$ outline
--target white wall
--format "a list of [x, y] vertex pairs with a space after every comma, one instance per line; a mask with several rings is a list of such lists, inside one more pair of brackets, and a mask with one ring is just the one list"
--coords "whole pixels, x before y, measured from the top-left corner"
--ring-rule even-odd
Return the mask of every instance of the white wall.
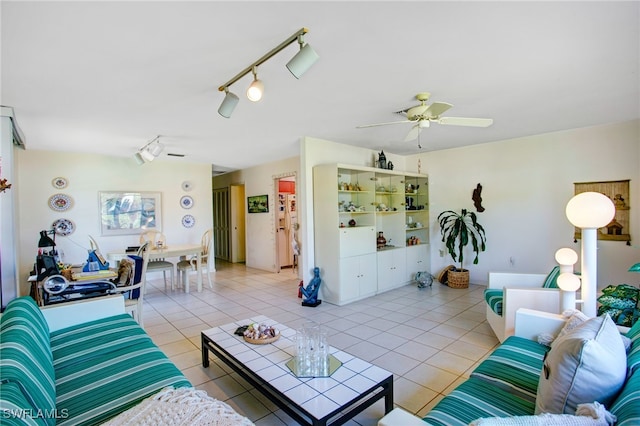
[[279, 161], [268, 163], [215, 177], [213, 181], [214, 189], [228, 187], [232, 184], [245, 184], [245, 203], [244, 208], [246, 213], [246, 197], [267, 194], [269, 203], [269, 213], [246, 214], [246, 266], [273, 272], [277, 270], [276, 259], [276, 221], [277, 207], [275, 203], [276, 199], [276, 189], [274, 182], [275, 178], [293, 174], [299, 176], [299, 157], [296, 156]]
[[[418, 160], [421, 165], [421, 173], [429, 174], [431, 266], [434, 274], [453, 262], [449, 256], [440, 257], [439, 250], [444, 249], [436, 219], [442, 210], [475, 209], [470, 196], [478, 183], [483, 184], [482, 199], [486, 211], [477, 215], [487, 234], [487, 251], [480, 254], [479, 265], [472, 265], [473, 254], [466, 255], [473, 283], [486, 284], [489, 271], [531, 272], [547, 273], [555, 264], [554, 253], [560, 247], [573, 247], [580, 255], [580, 243], [573, 243], [573, 229], [564, 212], [567, 201], [574, 195], [574, 182], [601, 181], [631, 179], [631, 247], [622, 242], [599, 241], [599, 287], [626, 282], [637, 285], [640, 277], [626, 270], [640, 259], [640, 204], [634, 201], [640, 199], [640, 120], [630, 122], [558, 132], [461, 148], [400, 157], [385, 153], [394, 162], [396, 170], [418, 172]], [[302, 243], [308, 248], [303, 254], [307, 270], [313, 267], [313, 165], [325, 163], [340, 163], [371, 166], [376, 151], [306, 137], [301, 144], [301, 166], [300, 203], [305, 230]]]
[[[475, 211], [471, 195], [477, 183], [481, 183], [484, 212], [478, 214], [479, 222], [485, 227], [487, 238], [487, 251], [480, 254], [479, 265], [465, 264], [471, 270], [471, 282], [486, 283], [488, 271], [547, 272], [555, 265], [554, 254], [559, 247], [572, 247], [580, 254], [580, 242], [573, 244], [574, 229], [565, 216], [565, 206], [574, 193], [574, 182], [608, 181], [630, 179], [631, 232], [632, 246], [627, 246], [624, 242], [598, 241], [598, 283], [600, 288], [610, 284], [628, 283], [636, 285], [640, 282], [640, 275], [627, 272], [630, 266], [639, 261], [640, 215], [640, 120], [626, 123], [586, 128], [552, 133], [455, 149], [419, 154], [406, 160], [413, 165], [419, 157], [430, 178], [431, 262], [434, 274], [453, 261], [449, 256], [439, 257], [439, 249], [444, 249], [436, 217], [441, 211], [467, 209]], [[465, 258], [472, 261], [474, 257], [470, 254]], [[510, 257], [514, 259], [514, 266], [509, 263]]]
[[[57, 247], [64, 252], [64, 262], [69, 263], [81, 263], [86, 260], [89, 244], [88, 235], [93, 236], [97, 241], [103, 254], [112, 251], [122, 250], [130, 245], [139, 245], [139, 235], [111, 236], [101, 236], [98, 205], [98, 191], [147, 191], [162, 192], [162, 232], [166, 235], [168, 245], [175, 244], [200, 243], [202, 234], [212, 226], [211, 165], [158, 159], [153, 162], [138, 166], [133, 157], [129, 158], [96, 155], [27, 150], [17, 152], [16, 160], [20, 165], [17, 185], [20, 221], [19, 235], [21, 248], [20, 255], [20, 275], [26, 278], [33, 265], [37, 251], [38, 234], [42, 230], [49, 229], [56, 219], [63, 218], [74, 221], [76, 231], [67, 237], [56, 236]], [[66, 212], [57, 212], [48, 207], [48, 198], [55, 193], [67, 194], [73, 198], [74, 206]], [[193, 228], [184, 228], [180, 222], [185, 213], [194, 215], [196, 222]], [[52, 179], [60, 176], [68, 179], [68, 186], [60, 191], [52, 186]], [[181, 197], [188, 194], [194, 198], [194, 205], [190, 210], [183, 209], [179, 203]], [[191, 182], [194, 188], [189, 192], [182, 191], [181, 184], [185, 181]], [[22, 284], [22, 294], [28, 294], [28, 286]]]

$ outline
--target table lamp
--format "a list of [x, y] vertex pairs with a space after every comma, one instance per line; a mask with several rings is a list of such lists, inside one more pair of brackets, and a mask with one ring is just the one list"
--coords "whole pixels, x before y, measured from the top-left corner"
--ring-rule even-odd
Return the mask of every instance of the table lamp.
[[574, 196], [566, 205], [566, 216], [573, 225], [581, 229], [581, 272], [583, 304], [583, 313], [589, 317], [597, 317], [597, 305], [596, 301], [597, 287], [597, 236], [598, 228], [606, 226], [615, 217], [615, 207], [613, 201], [605, 195], [597, 192], [584, 192]]
[[575, 292], [580, 288], [580, 280], [574, 273], [574, 265], [578, 259], [577, 253], [570, 248], [561, 248], [555, 252], [555, 258], [560, 266], [560, 274], [557, 280], [558, 287], [560, 288], [560, 314], [566, 310], [576, 308], [576, 299]]
[[38, 247], [39, 249], [51, 247], [51, 251], [54, 251], [55, 249], [56, 244], [54, 240], [50, 238], [47, 234], [53, 234], [55, 239], [55, 231], [53, 230], [48, 231], [44, 230], [40, 231], [40, 238], [38, 243]]

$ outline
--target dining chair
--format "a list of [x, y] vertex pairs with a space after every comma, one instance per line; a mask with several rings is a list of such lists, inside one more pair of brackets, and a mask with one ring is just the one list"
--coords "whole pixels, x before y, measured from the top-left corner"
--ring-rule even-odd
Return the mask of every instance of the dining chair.
[[[162, 271], [165, 285], [165, 292], [167, 289], [167, 281], [166, 272], [169, 271], [171, 280], [171, 290], [175, 290], [174, 277], [174, 270], [175, 266], [174, 263], [166, 260], [162, 257], [156, 257], [155, 256], [148, 261], [147, 272], [157, 272]], [[145, 231], [140, 236], [140, 243], [142, 244], [148, 242], [149, 244], [149, 249], [157, 249], [158, 243], [161, 243], [163, 247], [166, 247], [166, 239], [164, 235], [157, 231]]]
[[213, 289], [210, 273], [209, 264], [213, 241], [213, 230], [209, 228], [203, 235], [201, 241], [202, 250], [201, 253], [201, 265], [197, 265], [197, 256], [193, 256], [189, 259], [185, 259], [178, 262], [176, 266], [178, 273], [178, 287], [185, 287], [185, 292], [189, 293], [189, 283], [188, 272], [194, 270], [199, 270], [201, 275], [203, 273], [203, 269], [206, 269], [206, 274], [210, 289]]
[[125, 299], [125, 312], [131, 315], [142, 328], [143, 326], [143, 300], [146, 281], [146, 274], [149, 261], [149, 243], [144, 243], [138, 251], [136, 256], [129, 256], [135, 263], [135, 267], [132, 279], [132, 284], [125, 286], [116, 288], [114, 292], [120, 293], [128, 295]]

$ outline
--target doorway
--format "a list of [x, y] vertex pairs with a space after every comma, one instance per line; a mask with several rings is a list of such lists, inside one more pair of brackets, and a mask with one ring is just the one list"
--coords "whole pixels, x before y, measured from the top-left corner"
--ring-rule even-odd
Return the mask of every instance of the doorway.
[[231, 252], [231, 263], [244, 263], [246, 260], [245, 220], [246, 222], [245, 195], [245, 188], [243, 184], [232, 184], [230, 187], [230, 228], [231, 234], [230, 238]]
[[216, 258], [235, 263], [244, 263], [246, 260], [245, 223], [246, 219], [245, 214], [245, 189], [244, 184], [232, 184], [228, 187], [213, 190], [214, 242], [214, 253]]
[[276, 192], [275, 196], [277, 201], [276, 206], [276, 249], [277, 271], [284, 269], [291, 269], [295, 274], [297, 271], [299, 249], [297, 232], [298, 228], [296, 196], [296, 177], [294, 172], [290, 175], [286, 176], [280, 176], [275, 179], [274, 185]]
[[229, 229], [230, 216], [229, 213], [229, 189], [227, 188], [213, 189], [213, 219], [214, 225], [213, 229], [214, 233], [214, 254], [216, 258], [229, 261], [230, 246]]

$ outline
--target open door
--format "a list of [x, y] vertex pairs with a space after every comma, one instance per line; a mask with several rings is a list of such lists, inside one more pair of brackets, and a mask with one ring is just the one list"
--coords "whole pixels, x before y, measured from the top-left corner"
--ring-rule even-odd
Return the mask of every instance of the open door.
[[245, 189], [243, 184], [234, 184], [230, 186], [230, 219], [231, 263], [242, 263], [246, 261], [245, 226], [246, 220], [245, 197]]
[[230, 242], [229, 225], [230, 221], [229, 196], [229, 189], [227, 188], [213, 189], [213, 217], [214, 225], [213, 229], [214, 233], [214, 252], [215, 258], [230, 261], [229, 252], [230, 254]]
[[296, 181], [295, 176], [289, 176], [276, 179], [275, 186], [277, 189], [277, 194], [276, 243], [278, 271], [286, 268], [290, 268], [295, 272], [297, 268], [298, 255], [297, 248], [297, 231], [298, 227], [297, 223], [296, 186]]

